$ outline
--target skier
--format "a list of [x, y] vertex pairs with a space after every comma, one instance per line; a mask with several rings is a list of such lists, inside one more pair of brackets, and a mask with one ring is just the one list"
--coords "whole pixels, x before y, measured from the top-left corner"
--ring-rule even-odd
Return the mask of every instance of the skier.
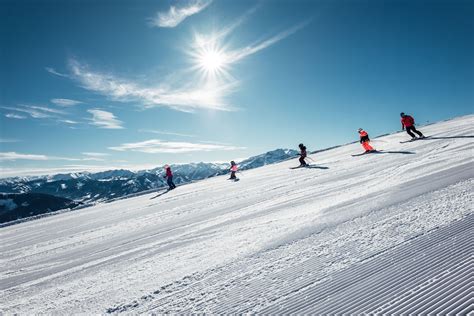
[[238, 171], [238, 167], [236, 163], [234, 162], [236, 161], [232, 161], [230, 162], [231, 166], [230, 168], [231, 174], [229, 180], [237, 180], [236, 173]]
[[411, 136], [413, 141], [414, 140], [418, 138], [411, 132], [414, 132], [419, 135], [419, 138], [425, 138], [425, 137], [420, 131], [416, 130], [415, 126], [415, 122], [413, 117], [402, 112], [403, 113], [400, 113], [401, 118], [402, 130], [406, 130], [404, 129], [406, 128], [407, 133]]
[[300, 167], [305, 167], [309, 165], [305, 162], [305, 158], [307, 157], [306, 147], [301, 143], [300, 145], [299, 143], [300, 155], [299, 161], [300, 163]]
[[365, 150], [365, 153], [376, 151], [369, 143], [370, 143], [370, 139], [369, 138], [368, 133], [361, 128], [360, 129], [359, 127], [358, 132], [360, 136], [360, 142]]
[[175, 184], [173, 182], [173, 175], [171, 169], [169, 165], [166, 165], [164, 166], [166, 173], [164, 177], [165, 178], [167, 178], [167, 183], [169, 186], [169, 190], [172, 190], [176, 188]]

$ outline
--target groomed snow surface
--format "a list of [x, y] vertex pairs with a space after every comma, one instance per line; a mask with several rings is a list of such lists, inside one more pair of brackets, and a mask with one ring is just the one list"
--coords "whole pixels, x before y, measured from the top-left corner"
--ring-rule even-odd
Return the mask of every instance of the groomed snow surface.
[[400, 145], [409, 135], [400, 133], [376, 139], [372, 144], [383, 153], [351, 157], [362, 150], [361, 144], [352, 144], [309, 156], [319, 165], [328, 169], [311, 168], [289, 169], [297, 164], [297, 159], [244, 172], [239, 182], [228, 181], [225, 177], [217, 177], [184, 186], [158, 197], [154, 193], [48, 217], [0, 229], [0, 311], [7, 313], [193, 313], [262, 313], [269, 314], [292, 313], [334, 314], [343, 313], [447, 313], [472, 314], [473, 306], [473, 184], [474, 114], [419, 129], [430, 138]]

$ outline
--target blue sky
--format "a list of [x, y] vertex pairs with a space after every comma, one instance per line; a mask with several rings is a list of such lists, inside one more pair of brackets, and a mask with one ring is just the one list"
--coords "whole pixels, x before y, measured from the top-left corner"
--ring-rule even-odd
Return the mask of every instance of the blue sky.
[[474, 1], [306, 1], [274, 0], [252, 1], [202, 0], [172, 1], [111, 1], [7, 0], [0, 3], [0, 165], [3, 176], [115, 168], [143, 169], [170, 163], [225, 161], [246, 157], [277, 148], [296, 148], [301, 141], [314, 150], [357, 139], [357, 128], [364, 127], [372, 136], [400, 129], [399, 113], [403, 111], [414, 115], [418, 124], [473, 113], [474, 95]]

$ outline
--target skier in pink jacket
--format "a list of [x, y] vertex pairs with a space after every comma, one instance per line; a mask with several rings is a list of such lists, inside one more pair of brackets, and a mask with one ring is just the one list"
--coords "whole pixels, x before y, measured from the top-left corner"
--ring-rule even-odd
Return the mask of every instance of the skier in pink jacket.
[[230, 162], [231, 166], [230, 168], [231, 174], [229, 179], [235, 180], [237, 179], [236, 174], [237, 170], [238, 172], [238, 167], [236, 163], [234, 162], [236, 161], [232, 161]]

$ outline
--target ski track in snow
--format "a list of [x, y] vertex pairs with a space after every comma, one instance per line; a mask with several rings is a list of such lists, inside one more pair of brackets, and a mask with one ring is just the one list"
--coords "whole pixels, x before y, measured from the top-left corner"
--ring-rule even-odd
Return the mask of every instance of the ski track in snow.
[[[316, 300], [301, 303], [303, 298], [319, 293], [318, 286], [328, 284], [360, 266], [370, 271], [370, 264], [407, 245], [457, 221], [462, 222], [472, 218], [473, 153], [474, 143], [474, 134], [474, 115], [419, 128], [434, 138], [402, 144], [398, 143], [410, 137], [404, 132], [380, 138], [375, 147], [387, 153], [350, 157], [363, 149], [357, 143], [310, 155], [317, 165], [329, 168], [289, 170], [298, 159], [243, 172], [238, 183], [226, 181], [226, 177], [216, 177], [185, 186], [154, 199], [155, 193], [91, 207], [2, 228], [0, 232], [0, 311], [7, 313], [62, 313], [81, 312], [94, 313], [117, 312], [148, 313], [183, 312], [233, 313], [314, 311], [315, 306], [328, 311], [334, 310], [334, 305]], [[399, 304], [395, 301], [385, 306], [369, 305], [360, 306], [359, 312], [396, 312]], [[416, 298], [409, 297], [399, 302], [401, 308], [409, 309]], [[461, 278], [459, 291], [452, 293], [454, 298], [469, 286]], [[470, 264], [462, 260], [454, 268], [464, 272]], [[413, 284], [412, 292], [422, 288], [432, 289], [421, 284]], [[416, 154], [390, 153], [408, 150]]]

